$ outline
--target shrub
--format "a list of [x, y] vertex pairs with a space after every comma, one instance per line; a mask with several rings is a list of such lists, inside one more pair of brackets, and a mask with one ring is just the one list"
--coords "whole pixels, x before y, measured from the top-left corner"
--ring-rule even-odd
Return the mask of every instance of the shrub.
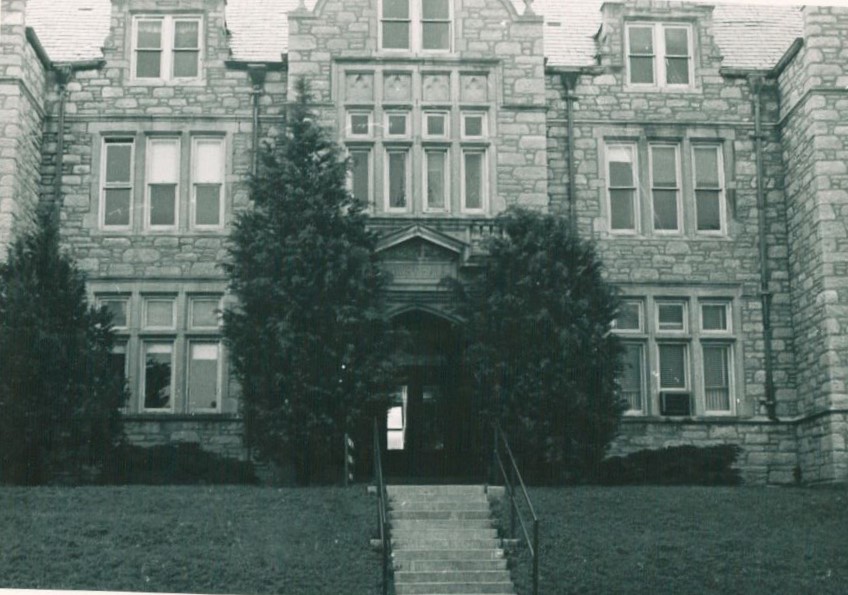
[[104, 482], [118, 484], [144, 484], [161, 485], [184, 484], [254, 484], [258, 482], [253, 464], [249, 462], [221, 456], [202, 450], [198, 443], [178, 443], [144, 448], [132, 445], [122, 445], [117, 451], [104, 473]]
[[641, 450], [623, 457], [619, 456], [611, 457], [601, 463], [595, 479], [599, 483], [606, 485], [738, 485], [741, 481], [738, 469], [732, 468], [742, 450], [738, 445], [725, 444], [705, 447], [687, 446], [679, 446], [653, 450]]
[[120, 407], [126, 399], [123, 372], [111, 364], [112, 336], [109, 314], [102, 310], [96, 310], [87, 303], [84, 277], [69, 256], [60, 252], [57, 216], [50, 208], [38, 212], [34, 226], [12, 242], [6, 262], [0, 265], [0, 477], [4, 483], [35, 484], [84, 477], [104, 464], [121, 438]]
[[623, 405], [617, 391], [616, 374], [619, 369], [620, 343], [610, 330], [617, 306], [616, 291], [602, 278], [602, 267], [592, 245], [579, 238], [567, 220], [559, 216], [512, 208], [500, 217], [505, 236], [489, 242], [490, 256], [482, 272], [457, 289], [461, 313], [468, 321], [468, 357], [484, 410], [504, 427], [523, 469], [532, 481], [551, 483], [583, 476], [602, 459], [616, 432]]

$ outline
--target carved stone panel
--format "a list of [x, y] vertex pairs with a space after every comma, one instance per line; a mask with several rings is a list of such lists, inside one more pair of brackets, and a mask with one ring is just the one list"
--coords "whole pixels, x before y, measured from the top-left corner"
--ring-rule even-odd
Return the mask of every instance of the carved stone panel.
[[374, 99], [374, 77], [373, 73], [347, 73], [345, 80], [345, 99], [349, 102], [373, 103]]
[[402, 101], [411, 101], [412, 95], [412, 79], [410, 73], [394, 73], [388, 72], [384, 74], [383, 83], [383, 102]]
[[422, 83], [424, 101], [450, 101], [451, 97], [450, 86], [450, 75], [447, 73], [430, 73], [424, 75]]
[[486, 74], [463, 74], [461, 77], [461, 101], [466, 102], [483, 102], [488, 101], [488, 82]]
[[382, 268], [392, 275], [392, 281], [394, 285], [403, 285], [434, 286], [439, 284], [444, 277], [457, 277], [458, 255], [450, 250], [421, 238], [413, 238], [400, 244], [391, 247], [381, 253]]

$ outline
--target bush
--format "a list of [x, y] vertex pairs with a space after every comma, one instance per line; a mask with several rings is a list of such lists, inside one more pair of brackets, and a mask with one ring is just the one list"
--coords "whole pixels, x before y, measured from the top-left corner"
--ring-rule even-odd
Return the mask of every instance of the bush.
[[663, 449], [638, 451], [623, 457], [619, 456], [611, 457], [600, 464], [595, 480], [602, 485], [738, 485], [741, 481], [739, 471], [733, 467], [742, 449], [737, 445], [727, 444], [706, 447], [686, 446], [667, 447]]
[[609, 331], [618, 306], [614, 288], [603, 280], [601, 263], [590, 243], [581, 240], [562, 216], [512, 208], [500, 217], [505, 236], [490, 241], [487, 266], [467, 283], [457, 287], [461, 315], [468, 321], [468, 358], [476, 383], [477, 396], [489, 417], [499, 421], [506, 432], [525, 475], [536, 483], [557, 483], [581, 477], [601, 461], [616, 432], [623, 407], [616, 382], [621, 347], [618, 338]]
[[179, 443], [175, 444], [150, 447], [142, 447], [131, 445], [123, 445], [117, 450], [113, 459], [105, 470], [103, 478], [105, 483], [118, 484], [139, 484], [162, 485], [185, 484], [252, 484], [259, 483], [252, 462], [228, 458], [202, 450], [198, 443]]
[[124, 373], [112, 364], [111, 353], [113, 341], [110, 317], [106, 311], [93, 308], [87, 303], [85, 279], [69, 256], [60, 252], [58, 222], [53, 210], [47, 206], [39, 211], [34, 226], [12, 242], [6, 262], [0, 265], [0, 478], [5, 483], [36, 484], [58, 481], [71, 482], [95, 475], [121, 440], [122, 433], [119, 409], [126, 399]]

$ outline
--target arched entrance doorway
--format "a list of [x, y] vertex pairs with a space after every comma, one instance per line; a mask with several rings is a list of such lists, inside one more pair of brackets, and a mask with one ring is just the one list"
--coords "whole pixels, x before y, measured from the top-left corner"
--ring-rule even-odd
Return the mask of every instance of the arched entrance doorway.
[[483, 476], [475, 442], [477, 431], [467, 372], [464, 362], [464, 351], [458, 323], [424, 310], [410, 310], [394, 316], [393, 323], [404, 335], [404, 352], [401, 379], [394, 392], [392, 402], [382, 422], [386, 473], [396, 479], [459, 481], [477, 479]]

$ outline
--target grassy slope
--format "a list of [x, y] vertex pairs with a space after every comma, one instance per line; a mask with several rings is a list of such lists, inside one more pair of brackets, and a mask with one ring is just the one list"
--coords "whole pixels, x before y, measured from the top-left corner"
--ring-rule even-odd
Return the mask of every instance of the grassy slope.
[[360, 487], [348, 489], [321, 488], [296, 490], [247, 487], [136, 487], [0, 489], [0, 587], [231, 593], [274, 593], [324, 595], [377, 593], [380, 557], [369, 549], [370, 532], [375, 523], [374, 500]]
[[[663, 594], [761, 594], [848, 593], [848, 492], [841, 490], [670, 487], [532, 489], [531, 498], [541, 519], [541, 594], [550, 595], [570, 593]], [[530, 567], [526, 551], [512, 572], [523, 595], [531, 592], [528, 579]]]

